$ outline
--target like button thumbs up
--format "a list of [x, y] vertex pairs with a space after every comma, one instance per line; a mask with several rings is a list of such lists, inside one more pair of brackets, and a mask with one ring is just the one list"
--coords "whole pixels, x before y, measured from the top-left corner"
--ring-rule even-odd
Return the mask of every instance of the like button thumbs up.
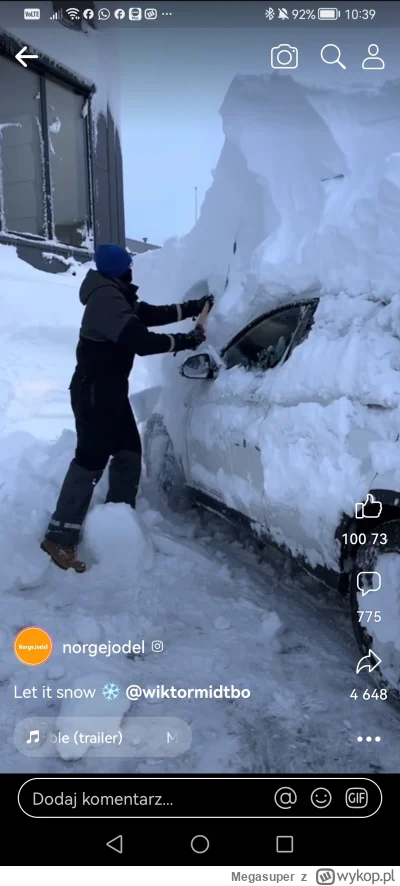
[[358, 519], [368, 518], [375, 519], [379, 518], [382, 512], [383, 507], [382, 503], [376, 500], [373, 495], [369, 493], [366, 498], [366, 501], [363, 503], [356, 503], [355, 508], [355, 517]]

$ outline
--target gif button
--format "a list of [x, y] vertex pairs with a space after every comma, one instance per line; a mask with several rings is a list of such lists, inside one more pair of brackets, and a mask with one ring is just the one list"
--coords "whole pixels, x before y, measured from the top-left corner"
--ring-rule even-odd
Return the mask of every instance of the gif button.
[[354, 808], [361, 809], [366, 807], [368, 803], [368, 793], [365, 788], [357, 787], [347, 789], [345, 798], [346, 806], [350, 808]]

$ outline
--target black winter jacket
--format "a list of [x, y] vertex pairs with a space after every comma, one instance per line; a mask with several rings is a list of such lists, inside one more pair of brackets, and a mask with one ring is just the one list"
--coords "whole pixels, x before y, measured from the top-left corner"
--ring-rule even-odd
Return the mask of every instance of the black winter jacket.
[[147, 326], [160, 326], [188, 318], [187, 305], [172, 305], [154, 306], [138, 301], [138, 287], [103, 275], [91, 269], [87, 274], [80, 288], [80, 301], [85, 306], [77, 349], [77, 364], [76, 371], [79, 375], [95, 378], [101, 375], [113, 375], [127, 379], [132, 369], [135, 354], [142, 356], [175, 351], [174, 335], [152, 333], [148, 330]]

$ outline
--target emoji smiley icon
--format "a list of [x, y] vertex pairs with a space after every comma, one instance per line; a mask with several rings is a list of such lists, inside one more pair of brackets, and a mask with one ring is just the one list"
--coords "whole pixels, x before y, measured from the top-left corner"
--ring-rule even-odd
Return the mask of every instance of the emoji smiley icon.
[[332, 796], [330, 792], [327, 788], [323, 787], [319, 787], [314, 790], [311, 795], [311, 802], [315, 807], [319, 809], [323, 809], [327, 808], [330, 804], [332, 800]]

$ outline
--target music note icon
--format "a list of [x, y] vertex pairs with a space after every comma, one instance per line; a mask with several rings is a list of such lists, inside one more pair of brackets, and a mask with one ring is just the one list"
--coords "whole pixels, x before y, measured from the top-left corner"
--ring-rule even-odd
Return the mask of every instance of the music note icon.
[[39, 734], [39, 730], [33, 730], [35, 731], [30, 731], [29, 736], [29, 738], [26, 743], [28, 744], [32, 743], [32, 739], [35, 743], [39, 742], [40, 735]]

